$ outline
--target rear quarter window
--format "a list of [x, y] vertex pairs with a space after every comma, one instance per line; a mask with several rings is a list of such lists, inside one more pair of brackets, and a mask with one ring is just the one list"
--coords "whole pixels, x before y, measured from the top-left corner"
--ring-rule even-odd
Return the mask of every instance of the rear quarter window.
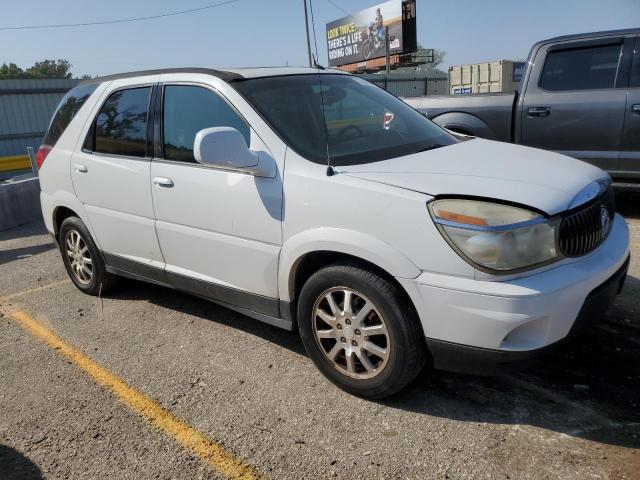
[[96, 89], [99, 84], [91, 84], [78, 86], [69, 91], [61, 100], [54, 114], [44, 139], [43, 144], [50, 146], [54, 146], [69, 124], [87, 100]]

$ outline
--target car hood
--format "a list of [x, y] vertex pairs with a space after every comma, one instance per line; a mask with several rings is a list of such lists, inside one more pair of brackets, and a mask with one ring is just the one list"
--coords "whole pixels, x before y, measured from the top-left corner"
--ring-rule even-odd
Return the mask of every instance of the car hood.
[[392, 159], [368, 164], [340, 167], [339, 172], [355, 177], [436, 196], [443, 195], [461, 195], [490, 198], [517, 203], [535, 208], [551, 216], [566, 210], [578, 192], [591, 182], [607, 176], [601, 169], [570, 157], [542, 150], [505, 143], [479, 139], [473, 139], [449, 146]]

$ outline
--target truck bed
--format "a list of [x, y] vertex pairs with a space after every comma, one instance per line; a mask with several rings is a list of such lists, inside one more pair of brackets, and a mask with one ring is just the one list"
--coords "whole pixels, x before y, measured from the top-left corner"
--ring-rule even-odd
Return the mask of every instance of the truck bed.
[[[511, 131], [513, 107], [516, 96], [516, 93], [484, 93], [476, 94], [432, 96], [403, 98], [406, 103], [440, 125], [462, 133], [472, 133], [490, 139], [502, 141], [511, 141]], [[470, 125], [474, 127], [474, 132], [467, 132], [459, 125]]]

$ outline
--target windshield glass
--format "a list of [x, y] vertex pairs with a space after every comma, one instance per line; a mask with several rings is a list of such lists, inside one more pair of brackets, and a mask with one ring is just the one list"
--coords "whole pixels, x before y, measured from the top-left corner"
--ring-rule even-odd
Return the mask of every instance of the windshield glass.
[[326, 164], [328, 154], [332, 165], [341, 166], [375, 162], [452, 144], [458, 142], [454, 137], [397, 98], [369, 82], [354, 76], [337, 74], [308, 74], [259, 78], [234, 82], [233, 86], [254, 106], [276, 131], [297, 153], [314, 162]]

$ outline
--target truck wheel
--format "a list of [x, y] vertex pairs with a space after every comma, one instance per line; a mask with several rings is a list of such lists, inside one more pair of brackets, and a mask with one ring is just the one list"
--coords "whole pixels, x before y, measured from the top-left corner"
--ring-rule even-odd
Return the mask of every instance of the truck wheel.
[[323, 374], [336, 385], [348, 392], [366, 398], [382, 398], [396, 393], [413, 380], [424, 366], [427, 353], [424, 336], [415, 311], [396, 286], [384, 278], [354, 263], [337, 263], [322, 269], [312, 275], [304, 285], [300, 293], [297, 312], [299, 330], [307, 353]]
[[78, 289], [89, 295], [96, 295], [104, 293], [112, 287], [117, 277], [107, 272], [100, 253], [84, 223], [77, 217], [68, 217], [61, 224], [59, 235], [59, 244], [65, 267], [69, 276]]

